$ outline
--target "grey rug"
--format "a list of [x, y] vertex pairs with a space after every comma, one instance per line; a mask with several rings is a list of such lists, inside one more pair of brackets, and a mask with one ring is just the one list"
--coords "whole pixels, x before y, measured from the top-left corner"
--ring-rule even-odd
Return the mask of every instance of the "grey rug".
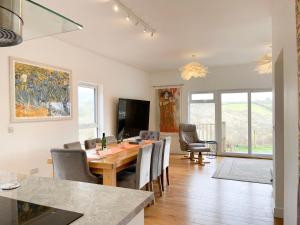
[[254, 159], [232, 158], [224, 158], [221, 164], [217, 169], [213, 176], [213, 178], [233, 180], [248, 182], [260, 183], [267, 184], [272, 184], [272, 175], [273, 161], [271, 160]]

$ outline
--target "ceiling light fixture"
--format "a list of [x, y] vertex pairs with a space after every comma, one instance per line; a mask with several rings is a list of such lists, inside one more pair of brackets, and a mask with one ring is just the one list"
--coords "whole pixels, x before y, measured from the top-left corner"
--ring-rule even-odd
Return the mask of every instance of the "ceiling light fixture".
[[144, 28], [143, 32], [146, 33], [150, 32], [150, 36], [153, 37], [154, 37], [154, 35], [157, 31], [148, 23], [143, 20], [143, 19], [133, 12], [133, 10], [128, 7], [123, 3], [119, 0], [113, 0], [114, 6], [113, 8], [115, 12], [118, 12], [121, 8], [122, 12], [123, 10], [127, 16], [126, 19], [128, 22], [132, 20], [133, 21], [135, 21], [134, 25], [137, 26], [140, 24]]
[[[181, 78], [184, 80], [189, 80], [193, 77], [198, 78], [204, 78], [208, 74], [208, 70], [207, 67], [206, 67], [201, 64], [197, 62], [192, 62], [187, 64], [180, 69], [181, 73]], [[193, 55], [191, 56], [194, 58], [197, 56]]]
[[261, 59], [257, 62], [257, 67], [256, 65], [255, 71], [256, 71], [260, 74], [271, 74], [272, 72], [272, 53], [268, 53], [264, 55], [263, 55]]
[[118, 12], [119, 10], [119, 8], [117, 4], [115, 4], [113, 8], [115, 12]]

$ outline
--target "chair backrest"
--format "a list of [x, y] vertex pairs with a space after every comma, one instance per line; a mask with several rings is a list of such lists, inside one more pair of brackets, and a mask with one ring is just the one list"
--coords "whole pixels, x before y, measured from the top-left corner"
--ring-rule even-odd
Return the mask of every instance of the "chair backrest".
[[91, 173], [88, 165], [86, 153], [85, 151], [81, 149], [77, 150], [57, 149], [52, 149], [51, 151], [54, 174], [55, 179], [56, 178], [75, 181], [94, 183], [99, 183], [99, 180], [93, 175]]
[[107, 135], [106, 140], [107, 145], [112, 144], [118, 143], [117, 142], [117, 140], [115, 136], [108, 136]]
[[171, 142], [171, 138], [170, 136], [163, 138], [163, 154], [162, 165], [162, 169], [166, 169], [169, 165], [170, 156]]
[[97, 138], [93, 139], [87, 140], [84, 142], [85, 148], [86, 150], [91, 149], [93, 149], [97, 147], [97, 143], [101, 143], [101, 139], [100, 138]]
[[150, 182], [150, 173], [151, 161], [152, 149], [152, 145], [150, 144], [148, 145], [146, 145], [140, 148], [137, 159], [136, 168], [136, 189], [140, 189]]
[[161, 175], [162, 161], [163, 142], [164, 141], [156, 141], [156, 142], [151, 145], [153, 145], [152, 152], [151, 163], [150, 180], [152, 181], [154, 180]]
[[196, 125], [192, 124], [180, 124], [179, 127], [179, 138], [180, 146], [182, 151], [187, 151], [188, 149], [188, 144], [193, 143], [199, 142], [199, 140], [197, 132]]
[[159, 140], [160, 136], [160, 132], [158, 131], [152, 131], [142, 130], [139, 135], [142, 140]]
[[82, 149], [81, 143], [79, 142], [74, 142], [70, 143], [64, 144], [64, 149], [78, 149], [76, 150], [81, 149]]

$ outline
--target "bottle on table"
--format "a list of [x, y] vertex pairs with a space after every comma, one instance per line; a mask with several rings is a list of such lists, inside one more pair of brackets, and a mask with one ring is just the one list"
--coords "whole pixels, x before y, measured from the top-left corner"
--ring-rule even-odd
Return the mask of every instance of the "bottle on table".
[[101, 142], [102, 146], [102, 150], [104, 150], [106, 147], [106, 139], [105, 134], [104, 132], [102, 138]]

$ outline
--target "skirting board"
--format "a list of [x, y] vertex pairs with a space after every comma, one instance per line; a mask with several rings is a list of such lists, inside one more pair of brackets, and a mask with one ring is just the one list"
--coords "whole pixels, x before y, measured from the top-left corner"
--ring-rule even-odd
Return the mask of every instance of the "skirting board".
[[284, 215], [284, 209], [282, 208], [274, 208], [274, 216], [275, 218], [279, 218], [283, 219]]

